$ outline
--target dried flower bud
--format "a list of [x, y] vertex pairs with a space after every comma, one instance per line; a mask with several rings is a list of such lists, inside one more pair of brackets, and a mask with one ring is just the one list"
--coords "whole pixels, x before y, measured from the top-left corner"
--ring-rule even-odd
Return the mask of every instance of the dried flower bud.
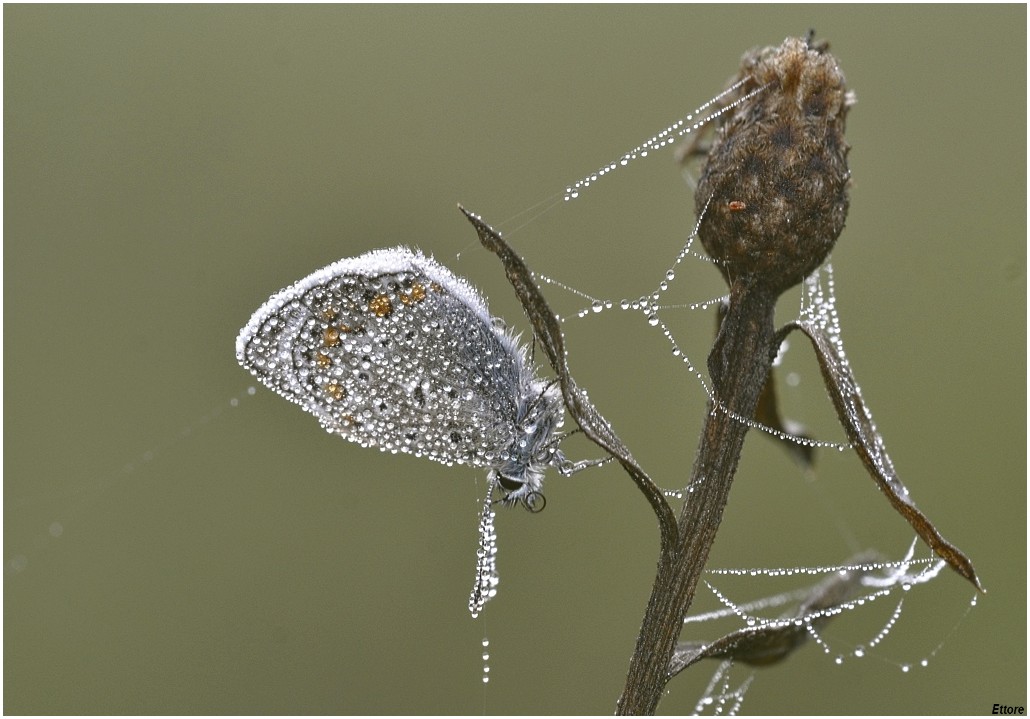
[[699, 214], [707, 204], [699, 235], [708, 253], [718, 262], [728, 283], [744, 279], [777, 295], [799, 282], [823, 262], [843, 228], [848, 207], [849, 172], [846, 159], [849, 148], [844, 138], [845, 116], [855, 98], [846, 90], [844, 77], [825, 45], [813, 45], [810, 39], [787, 38], [780, 47], [754, 50], [744, 55], [738, 79], [746, 80], [730, 101], [762, 88], [724, 115], [700, 178], [695, 200]]

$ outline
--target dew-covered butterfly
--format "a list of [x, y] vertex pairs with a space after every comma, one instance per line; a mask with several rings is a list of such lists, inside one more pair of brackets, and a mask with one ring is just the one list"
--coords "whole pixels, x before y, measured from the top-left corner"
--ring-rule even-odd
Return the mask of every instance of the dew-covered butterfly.
[[537, 377], [523, 345], [490, 314], [484, 298], [469, 283], [418, 250], [397, 246], [334, 262], [271, 296], [254, 314], [236, 339], [237, 360], [264, 384], [317, 417], [325, 430], [366, 447], [421, 456], [449, 465], [464, 464], [486, 468], [505, 494], [503, 501], [538, 511], [545, 505], [541, 489], [545, 467], [553, 466], [565, 474], [575, 469], [556, 447], [564, 412], [559, 388]]

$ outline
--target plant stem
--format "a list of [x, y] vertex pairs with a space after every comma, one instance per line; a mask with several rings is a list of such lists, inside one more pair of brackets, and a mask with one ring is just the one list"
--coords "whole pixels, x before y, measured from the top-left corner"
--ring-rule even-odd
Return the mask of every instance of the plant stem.
[[680, 513], [678, 542], [672, 550], [663, 552], [617, 711], [621, 715], [654, 714], [669, 677], [670, 660], [682, 627], [682, 621], [693, 600], [697, 583], [706, 563], [722, 517], [748, 426], [737, 418], [752, 418], [775, 353], [773, 315], [776, 297], [743, 279], [732, 284], [728, 310], [708, 360], [708, 366], [718, 404], [710, 403], [689, 485], [691, 489]]

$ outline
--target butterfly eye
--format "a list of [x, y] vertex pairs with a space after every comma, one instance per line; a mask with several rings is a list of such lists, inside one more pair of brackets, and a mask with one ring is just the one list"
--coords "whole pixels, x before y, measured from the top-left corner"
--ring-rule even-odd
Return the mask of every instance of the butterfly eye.
[[507, 477], [503, 475], [498, 475], [497, 481], [499, 485], [509, 493], [516, 491], [522, 488], [525, 483], [521, 481]]

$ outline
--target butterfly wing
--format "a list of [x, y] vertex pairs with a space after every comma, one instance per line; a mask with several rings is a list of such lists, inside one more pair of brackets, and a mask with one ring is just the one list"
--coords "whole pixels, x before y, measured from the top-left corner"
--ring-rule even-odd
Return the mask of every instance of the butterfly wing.
[[526, 367], [524, 352], [512, 338], [494, 325], [482, 297], [466, 282], [420, 252], [395, 247], [336, 262], [272, 296], [254, 315], [237, 339], [237, 359], [264, 384], [317, 417], [325, 429], [362, 445], [423, 456], [447, 464], [459, 463], [495, 467], [501, 465], [515, 441], [519, 400], [532, 378]]

